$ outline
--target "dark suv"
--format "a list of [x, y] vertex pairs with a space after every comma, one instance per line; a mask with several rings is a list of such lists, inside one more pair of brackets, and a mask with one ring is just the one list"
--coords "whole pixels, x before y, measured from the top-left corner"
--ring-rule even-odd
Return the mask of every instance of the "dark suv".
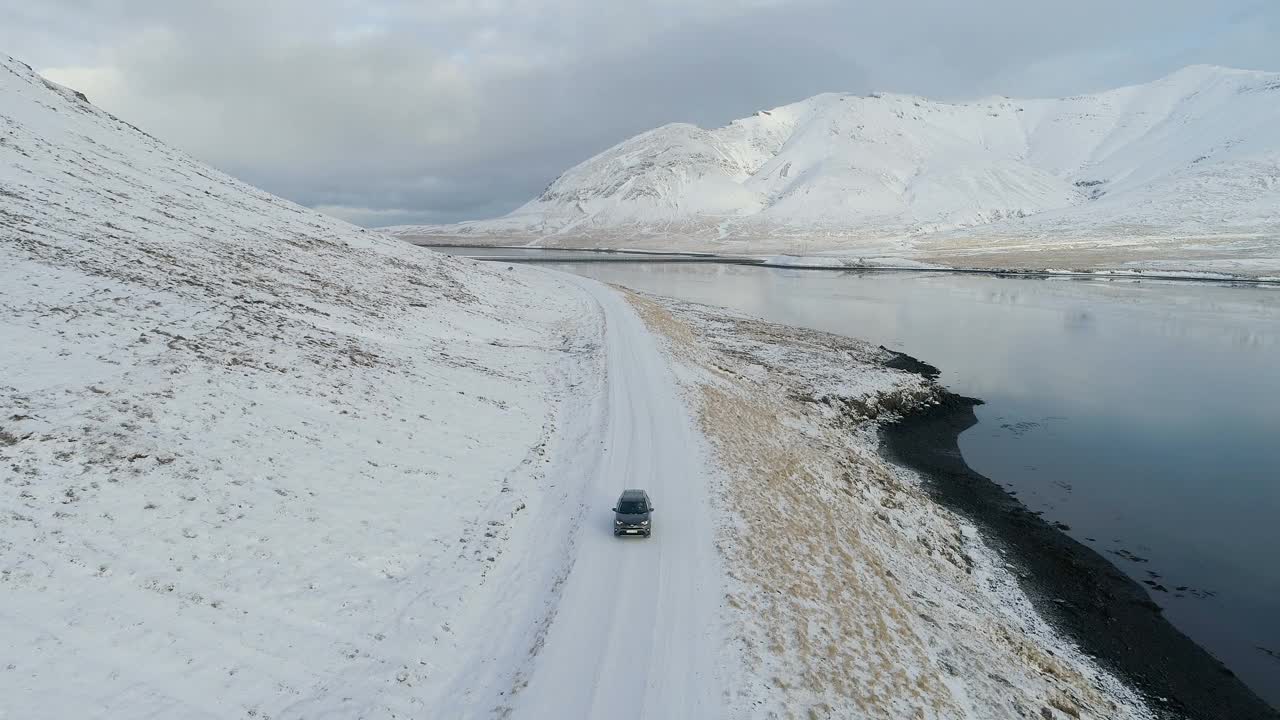
[[613, 532], [615, 536], [632, 535], [641, 535], [647, 537], [651, 534], [651, 514], [654, 510], [646, 491], [637, 489], [628, 489], [623, 491], [614, 508], [615, 519]]

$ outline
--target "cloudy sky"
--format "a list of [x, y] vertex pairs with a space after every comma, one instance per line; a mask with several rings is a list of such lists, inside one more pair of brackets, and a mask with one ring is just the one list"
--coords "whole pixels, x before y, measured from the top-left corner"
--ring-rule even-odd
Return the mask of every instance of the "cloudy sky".
[[283, 196], [367, 226], [498, 216], [535, 195], [562, 170], [633, 134], [666, 122], [687, 121], [709, 126], [825, 91], [897, 91], [957, 100], [985, 95], [1056, 96], [1151, 80], [1187, 64], [1206, 63], [1280, 71], [1280, 2], [1273, 0], [988, 0], [971, 4], [947, 0], [235, 0], [200, 2], [162, 0], [0, 0], [0, 50], [23, 60], [52, 79], [82, 90], [98, 105], [238, 177]]

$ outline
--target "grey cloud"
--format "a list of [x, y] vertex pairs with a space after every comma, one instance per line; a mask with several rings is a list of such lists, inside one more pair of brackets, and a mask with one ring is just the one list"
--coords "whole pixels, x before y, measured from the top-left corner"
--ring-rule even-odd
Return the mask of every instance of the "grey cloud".
[[1150, 79], [1195, 61], [1280, 70], [1280, 10], [1271, 2], [1164, 0], [1046, 2], [990, 0], [979, 5], [942, 0], [893, 0], [873, 2], [779, 1], [453, 0], [431, 3], [300, 0], [175, 3], [158, 0], [46, 0], [0, 10], [2, 48], [88, 93], [93, 101], [215, 165], [290, 199], [363, 223], [444, 222], [503, 213], [536, 194], [562, 170], [621, 139], [664, 122], [689, 121], [708, 126], [824, 91], [893, 90], [957, 99], [985, 94], [1032, 95], [1070, 94]]

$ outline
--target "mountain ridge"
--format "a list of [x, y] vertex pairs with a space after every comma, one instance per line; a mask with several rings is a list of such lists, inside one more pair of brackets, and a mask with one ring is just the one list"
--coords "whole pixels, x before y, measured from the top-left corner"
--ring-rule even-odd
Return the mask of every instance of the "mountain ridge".
[[1149, 83], [1063, 98], [1020, 99], [997, 97], [949, 103], [894, 93], [863, 95], [824, 93], [709, 129], [673, 122], [636, 135], [568, 169], [535, 198], [501, 218], [438, 226], [397, 226], [383, 230], [404, 237], [453, 241], [774, 252], [804, 249], [820, 252], [922, 255], [944, 240], [971, 246], [976, 236], [1166, 238], [1172, 240], [1250, 237], [1263, 248], [1223, 247], [1221, 256], [1273, 254], [1280, 212], [1280, 74], [1195, 64]]

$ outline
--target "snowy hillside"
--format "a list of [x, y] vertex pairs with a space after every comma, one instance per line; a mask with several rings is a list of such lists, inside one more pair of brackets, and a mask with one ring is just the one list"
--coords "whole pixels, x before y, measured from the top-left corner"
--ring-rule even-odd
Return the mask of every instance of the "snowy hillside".
[[[341, 716], [426, 716], [426, 698], [448, 695], [459, 648], [485, 632], [489, 619], [472, 614], [512, 591], [484, 582], [503, 563], [522, 567], [521, 584], [531, 592], [551, 586], [560, 565], [512, 560], [507, 539], [538, 525], [563, 499], [547, 490], [547, 460], [556, 453], [572, 384], [590, 376], [590, 345], [598, 334], [588, 300], [550, 275], [451, 260], [300, 208], [202, 166], [0, 54], [0, 592], [1, 596], [0, 715], [25, 718], [314, 716], [317, 707]], [[531, 629], [543, 605], [532, 602], [506, 620]], [[495, 669], [485, 681], [509, 679]], [[513, 631], [511, 643], [533, 642]]]
[[1030, 100], [997, 98], [954, 104], [901, 95], [821, 95], [708, 130], [684, 124], [670, 125], [636, 136], [568, 170], [535, 199], [503, 218], [448, 226], [405, 226], [388, 229], [401, 236], [455, 241], [717, 249], [744, 252], [841, 252], [872, 255], [930, 255], [980, 245], [992, 236], [1033, 237], [1049, 250], [1058, 236], [1128, 241], [1137, 236], [1173, 252], [1194, 239], [1225, 243], [1218, 253], [1274, 256], [1280, 224], [1280, 75], [1195, 65], [1148, 84], [1070, 98]]

